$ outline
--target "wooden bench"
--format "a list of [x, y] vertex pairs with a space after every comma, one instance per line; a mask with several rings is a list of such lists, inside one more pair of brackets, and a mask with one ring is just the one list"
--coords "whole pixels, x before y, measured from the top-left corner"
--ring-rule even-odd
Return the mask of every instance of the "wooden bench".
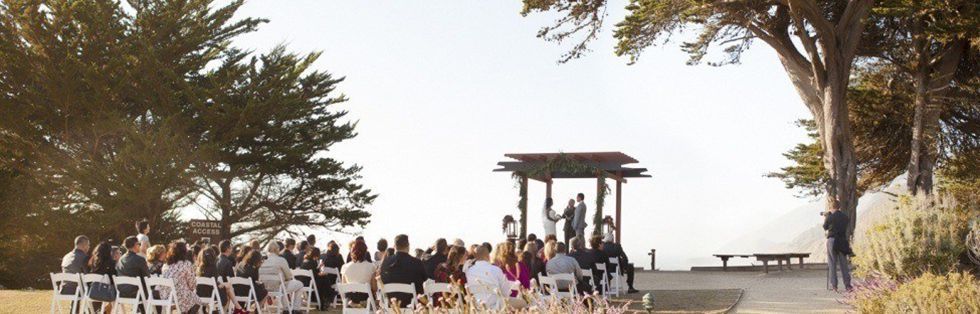
[[801, 269], [805, 268], [804, 259], [809, 257], [811, 255], [808, 253], [783, 253], [767, 254], [757, 253], [752, 255], [755, 256], [757, 261], [763, 262], [764, 266], [764, 272], [768, 274], [768, 261], [776, 261], [778, 265], [780, 271], [782, 271], [782, 266], [784, 261], [789, 269], [792, 269], [791, 262], [791, 258], [798, 258], [800, 263], [800, 267]]
[[723, 263], [723, 271], [727, 271], [727, 264], [728, 260], [734, 257], [747, 258], [752, 257], [752, 255], [740, 254], [714, 254], [714, 257], [717, 257], [721, 259]]

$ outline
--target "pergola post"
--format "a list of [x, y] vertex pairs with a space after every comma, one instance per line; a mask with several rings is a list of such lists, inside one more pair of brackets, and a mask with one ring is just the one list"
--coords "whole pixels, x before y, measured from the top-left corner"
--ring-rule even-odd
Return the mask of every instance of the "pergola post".
[[519, 239], [527, 239], [527, 208], [528, 204], [527, 200], [528, 192], [528, 179], [527, 175], [521, 175], [521, 198], [525, 200], [523, 211], [520, 218], [520, 225], [521, 229]]
[[552, 196], [552, 181], [549, 177], [545, 183], [546, 183], [546, 198], [551, 198]]
[[622, 181], [616, 181], [616, 213], [615, 217], [616, 233], [615, 237], [616, 243], [621, 243], [622, 226], [621, 217]]

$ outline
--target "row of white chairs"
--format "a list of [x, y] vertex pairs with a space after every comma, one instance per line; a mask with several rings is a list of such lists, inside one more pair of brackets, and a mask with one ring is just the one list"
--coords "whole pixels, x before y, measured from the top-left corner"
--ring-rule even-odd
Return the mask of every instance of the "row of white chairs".
[[[175, 285], [171, 278], [151, 277], [144, 278], [147, 289], [154, 290], [165, 287], [169, 292], [165, 298], [152, 294], [144, 294], [144, 287], [140, 277], [113, 276], [111, 281], [109, 275], [95, 274], [50, 273], [53, 290], [53, 297], [51, 307], [51, 313], [63, 313], [63, 302], [70, 302], [70, 313], [104, 313], [105, 303], [101, 303], [97, 310], [94, 305], [97, 301], [91, 299], [90, 292], [92, 285], [96, 283], [113, 283], [117, 292], [122, 288], [129, 288], [134, 287], [137, 295], [130, 297], [125, 297], [117, 294], [115, 301], [111, 302], [114, 312], [125, 313], [125, 307], [129, 305], [132, 313], [136, 313], [140, 305], [153, 308], [160, 307], [167, 313], [171, 313], [175, 308], [178, 313], [182, 311], [174, 298]], [[74, 285], [74, 291], [70, 293], [62, 293], [62, 289], [68, 289]]]

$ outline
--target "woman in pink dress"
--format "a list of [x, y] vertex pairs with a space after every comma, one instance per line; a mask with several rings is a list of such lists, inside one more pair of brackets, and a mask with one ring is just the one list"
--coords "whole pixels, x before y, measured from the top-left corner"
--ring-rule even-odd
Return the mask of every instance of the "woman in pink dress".
[[[508, 280], [512, 282], [519, 282], [521, 289], [528, 289], [530, 286], [530, 270], [528, 265], [519, 262], [513, 245], [509, 242], [504, 242], [497, 245], [494, 258], [494, 264], [502, 269]], [[510, 297], [516, 297], [518, 292], [513, 290]]]

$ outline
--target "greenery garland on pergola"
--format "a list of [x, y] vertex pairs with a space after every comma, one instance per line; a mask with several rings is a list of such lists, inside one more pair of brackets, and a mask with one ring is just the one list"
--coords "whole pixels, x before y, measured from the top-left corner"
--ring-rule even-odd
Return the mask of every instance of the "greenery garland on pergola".
[[595, 213], [593, 219], [594, 228], [593, 233], [597, 235], [601, 233], [603, 221], [603, 210], [605, 197], [610, 190], [608, 184], [604, 181], [607, 177], [605, 171], [593, 165], [575, 160], [563, 153], [559, 153], [557, 157], [528, 170], [519, 172], [512, 172], [512, 178], [514, 179], [519, 191], [519, 200], [517, 204], [520, 214], [519, 222], [521, 226], [521, 231], [520, 238], [525, 239], [527, 235], [527, 204], [528, 198], [527, 185], [524, 181], [529, 177], [544, 177], [557, 172], [562, 172], [571, 174], [588, 175], [595, 175], [598, 179], [600, 185], [597, 189]]

